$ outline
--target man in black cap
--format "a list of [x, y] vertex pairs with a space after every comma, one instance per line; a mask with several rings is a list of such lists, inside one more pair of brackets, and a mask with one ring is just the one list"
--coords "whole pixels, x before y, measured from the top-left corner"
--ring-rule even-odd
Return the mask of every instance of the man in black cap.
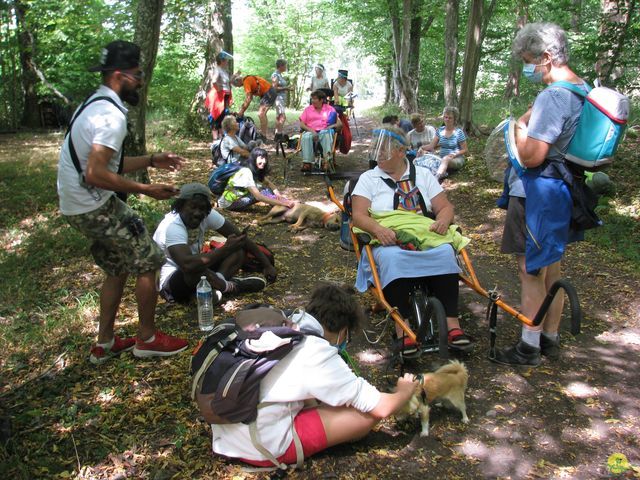
[[[107, 273], [100, 294], [100, 313], [98, 339], [90, 353], [90, 362], [100, 364], [114, 356], [131, 349], [136, 357], [170, 356], [187, 348], [187, 341], [163, 333], [155, 328], [155, 309], [157, 300], [156, 273], [164, 261], [164, 255], [152, 239], [141, 218], [120, 199], [115, 192], [144, 194], [160, 200], [171, 198], [180, 192], [175, 186], [166, 184], [142, 184], [126, 178], [121, 174], [151, 167], [175, 171], [180, 169], [184, 159], [172, 153], [157, 153], [145, 156], [127, 157], [123, 156], [123, 145], [127, 130], [127, 110], [122, 101], [136, 106], [139, 101], [138, 91], [145, 79], [139, 65], [141, 48], [130, 42], [118, 40], [108, 44], [103, 50], [100, 65], [88, 70], [102, 73], [102, 86], [76, 110], [60, 152], [57, 181], [60, 209], [66, 220], [92, 242], [91, 252], [97, 265]], [[137, 276], [135, 292], [138, 308], [139, 324], [136, 338], [120, 338], [114, 334], [114, 324], [128, 274]]]

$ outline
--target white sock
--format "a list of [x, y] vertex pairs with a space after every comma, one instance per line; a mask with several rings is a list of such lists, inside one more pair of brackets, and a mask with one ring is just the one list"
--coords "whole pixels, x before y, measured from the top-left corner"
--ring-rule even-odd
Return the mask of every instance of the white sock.
[[223, 293], [227, 293], [233, 289], [233, 286], [225, 279], [224, 275], [219, 272], [214, 272], [224, 283], [225, 285], [225, 289], [224, 287]]
[[555, 333], [544, 332], [543, 330], [542, 334], [544, 337], [556, 343], [559, 341], [559, 335], [557, 332]]
[[109, 351], [113, 346], [115, 341], [115, 337], [113, 337], [109, 342], [103, 343], [97, 343], [96, 345], [103, 348], [105, 351]]
[[523, 326], [522, 329], [522, 340], [526, 343], [536, 348], [540, 348], [540, 341], [541, 331], [532, 330], [527, 328]]
[[153, 335], [148, 339], [143, 342], [145, 343], [150, 343], [154, 341], [156, 337], [155, 334]]

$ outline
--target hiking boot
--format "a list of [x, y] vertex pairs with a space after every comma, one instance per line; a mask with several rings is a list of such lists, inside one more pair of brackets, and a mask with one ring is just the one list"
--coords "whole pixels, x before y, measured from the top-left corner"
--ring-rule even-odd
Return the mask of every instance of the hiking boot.
[[138, 338], [132, 354], [136, 357], [141, 358], [156, 356], [170, 356], [178, 353], [186, 349], [189, 343], [186, 340], [171, 336], [164, 333], [156, 329], [155, 338], [152, 342], [146, 342]]
[[540, 349], [526, 343], [521, 339], [518, 343], [511, 347], [496, 351], [496, 355], [495, 358], [490, 358], [490, 360], [496, 363], [507, 365], [522, 366], [529, 366], [536, 367], [540, 364], [541, 358], [540, 353]]
[[541, 354], [552, 360], [557, 360], [560, 354], [559, 349], [559, 340], [555, 341], [550, 339], [544, 335], [541, 335], [540, 340], [540, 346]]
[[257, 292], [263, 290], [266, 286], [266, 280], [261, 277], [254, 276], [256, 277], [232, 277], [231, 282], [234, 286], [230, 293], [252, 293]]
[[301, 171], [302, 172], [311, 172], [313, 169], [313, 165], [314, 164], [305, 162], [302, 164]]
[[135, 338], [121, 338], [114, 334], [114, 343], [110, 349], [106, 349], [103, 347], [96, 344], [91, 347], [89, 361], [96, 365], [102, 364], [111, 358], [124, 352], [132, 350], [136, 342]]

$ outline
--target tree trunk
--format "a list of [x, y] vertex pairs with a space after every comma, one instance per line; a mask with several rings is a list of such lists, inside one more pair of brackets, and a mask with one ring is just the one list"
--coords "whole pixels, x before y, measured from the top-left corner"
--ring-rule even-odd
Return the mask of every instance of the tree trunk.
[[33, 59], [35, 52], [35, 42], [34, 37], [27, 24], [25, 17], [29, 6], [21, 1], [13, 1], [16, 18], [16, 22], [18, 26], [18, 41], [20, 56], [20, 61], [22, 72], [23, 108], [22, 116], [20, 124], [26, 127], [33, 128], [41, 126], [41, 122], [39, 108], [39, 101], [36, 89], [38, 82], [38, 77], [33, 67], [34, 66]]
[[623, 75], [623, 68], [620, 64], [620, 59], [625, 41], [633, 15], [636, 9], [636, 0], [603, 0], [602, 7], [602, 16], [600, 26], [598, 61], [596, 63], [595, 68], [598, 80], [604, 85], [615, 85], [616, 81]]
[[[509, 75], [507, 80], [503, 97], [506, 100], [519, 96], [519, 84], [521, 73], [521, 61], [512, 55], [510, 57], [510, 68]], [[528, 21], [528, 10], [527, 6], [523, 0], [519, 0], [517, 5], [516, 34]]]
[[387, 66], [385, 69], [385, 90], [384, 105], [389, 105], [391, 102], [392, 83], [392, 79], [391, 66]]
[[447, 0], [446, 7], [444, 42], [445, 53], [444, 68], [444, 92], [445, 104], [448, 106], [457, 106], [458, 102], [456, 88], [456, 77], [458, 50], [458, 30], [459, 8], [459, 0]]
[[409, 113], [417, 111], [417, 99], [409, 66], [409, 52], [412, 41], [411, 36], [411, 31], [412, 15], [414, 12], [412, 0], [402, 0], [402, 16], [400, 16], [398, 5], [396, 0], [388, 0], [389, 10], [392, 24], [393, 44], [395, 55], [394, 78], [394, 82], [399, 98], [398, 104], [404, 112]]
[[[213, 76], [215, 69], [215, 56], [222, 50], [226, 48], [231, 53], [233, 46], [232, 44], [225, 44], [225, 34], [224, 7], [221, 1], [209, 0], [206, 9], [206, 15], [205, 30], [202, 35], [206, 38], [205, 51], [205, 64], [203, 72], [203, 77], [191, 103], [190, 114], [188, 120], [188, 131], [195, 132], [201, 130], [202, 126], [206, 124], [208, 112], [204, 105], [204, 101], [208, 92], [211, 88], [213, 83]], [[225, 4], [230, 4], [230, 0], [225, 0]]]
[[484, 0], [473, 0], [469, 16], [466, 40], [465, 53], [460, 98], [460, 123], [462, 127], [467, 133], [471, 134], [475, 132], [472, 122], [472, 109], [476, 79], [478, 71], [481, 56], [482, 44], [488, 23], [493, 13], [495, 6], [496, 0], [491, 0], [488, 6]]
[[[126, 140], [125, 151], [127, 155], [134, 156], [146, 154], [146, 130], [145, 126], [148, 89], [151, 82], [158, 50], [161, 20], [164, 6], [164, 0], [139, 0], [138, 4], [134, 42], [141, 48], [141, 62], [140, 66], [145, 75], [145, 80], [139, 91], [140, 99], [139, 106], [129, 108], [129, 133]], [[134, 172], [134, 177], [138, 182], [149, 183], [148, 172], [144, 169]]]
[[582, 12], [582, 6], [583, 0], [572, 0], [571, 21], [571, 30], [578, 33], [580, 32]]
[[0, 129], [3, 131], [13, 131], [18, 128], [20, 119], [18, 114], [21, 110], [21, 103], [23, 99], [19, 94], [21, 89], [20, 86], [18, 59], [18, 41], [16, 33], [12, 26], [14, 22], [14, 18], [13, 7], [9, 4], [4, 4], [2, 8], [0, 25], [2, 28], [0, 40], [5, 47], [5, 51], [0, 57], [0, 88], [2, 99], [2, 111], [0, 121]]
[[[222, 35], [224, 50], [231, 54], [234, 52], [232, 28], [232, 19], [231, 0], [225, 0], [218, 2], [221, 4], [223, 28]], [[232, 58], [229, 62], [229, 72], [234, 73], [234, 61]]]

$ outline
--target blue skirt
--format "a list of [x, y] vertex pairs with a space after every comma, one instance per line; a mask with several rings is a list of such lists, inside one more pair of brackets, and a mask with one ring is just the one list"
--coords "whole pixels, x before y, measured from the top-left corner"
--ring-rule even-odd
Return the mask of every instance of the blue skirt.
[[[383, 288], [394, 280], [401, 278], [416, 278], [435, 275], [456, 274], [461, 272], [453, 247], [449, 244], [444, 244], [428, 250], [418, 251], [405, 250], [397, 246], [380, 246], [373, 248], [373, 255], [379, 277]], [[373, 282], [373, 277], [367, 255], [363, 253], [359, 262], [355, 287], [359, 292], [365, 292]]]

